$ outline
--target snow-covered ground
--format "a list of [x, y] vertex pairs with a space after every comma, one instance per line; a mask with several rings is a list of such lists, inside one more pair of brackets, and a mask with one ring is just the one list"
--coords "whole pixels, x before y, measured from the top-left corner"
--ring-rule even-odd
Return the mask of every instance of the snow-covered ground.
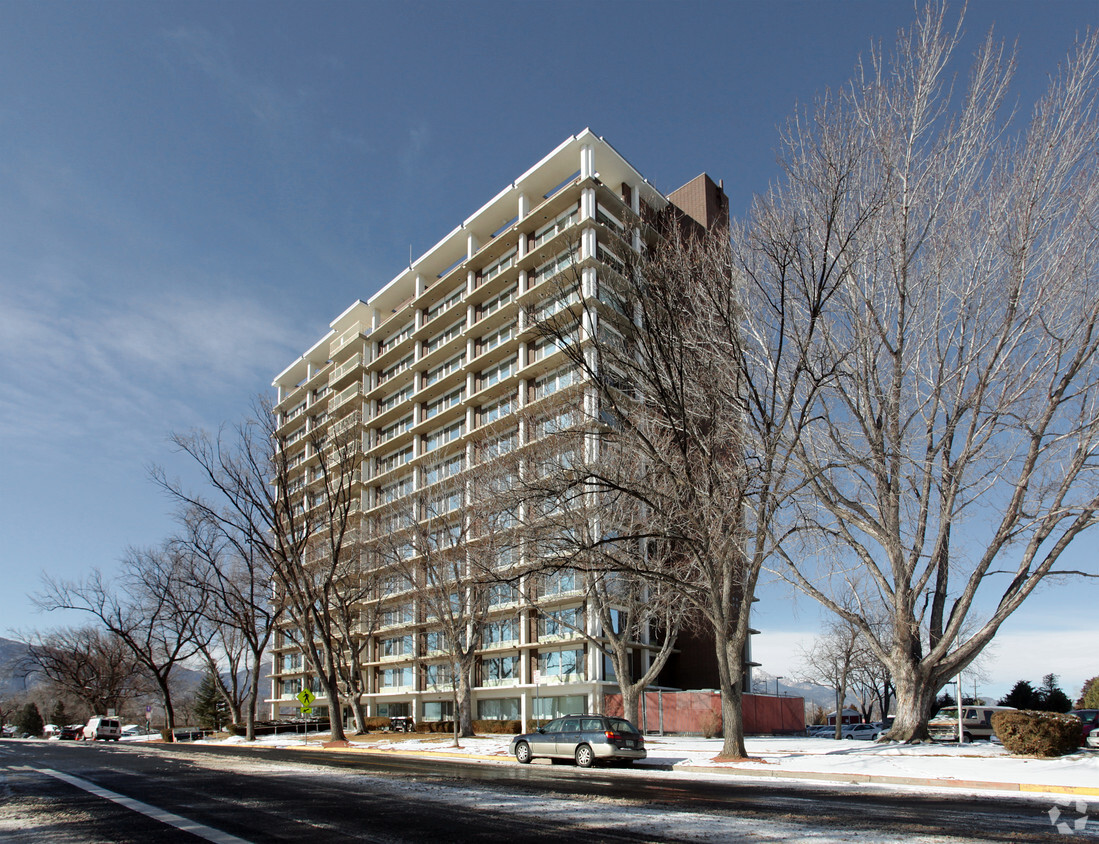
[[[785, 738], [773, 737], [747, 738], [746, 747], [753, 760], [734, 763], [714, 761], [721, 748], [721, 739], [649, 736], [645, 739], [649, 757], [636, 767], [673, 765], [678, 769], [712, 769], [712, 774], [735, 772], [742, 775], [798, 777], [807, 773], [831, 776], [838, 780], [867, 777], [876, 782], [888, 783], [895, 778], [930, 780], [944, 787], [966, 783], [1003, 783], [1005, 787], [1022, 785], [1046, 787], [1051, 793], [1085, 788], [1084, 794], [1099, 797], [1099, 752], [1091, 749], [1054, 759], [1012, 757], [1001, 745], [980, 742], [964, 745], [905, 745], [801, 737]], [[508, 755], [509, 736], [482, 736], [462, 739], [460, 749], [454, 747], [452, 737], [425, 734], [421, 736], [372, 737], [352, 743], [350, 753], [358, 750], [467, 756], [487, 762], [515, 763]], [[319, 748], [328, 735], [311, 735], [307, 742], [302, 736], [267, 736], [256, 743], [267, 746]], [[215, 743], [246, 743], [241, 738], [230, 738]]]

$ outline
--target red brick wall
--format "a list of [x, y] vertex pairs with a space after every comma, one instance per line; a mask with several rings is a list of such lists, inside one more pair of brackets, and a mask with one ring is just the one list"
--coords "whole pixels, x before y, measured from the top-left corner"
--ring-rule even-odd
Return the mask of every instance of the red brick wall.
[[[644, 695], [644, 703], [639, 708], [638, 726], [647, 732], [683, 733], [703, 733], [706, 725], [712, 718], [719, 722], [721, 709], [720, 695], [716, 692], [688, 691], [684, 692], [649, 692]], [[742, 699], [746, 734], [768, 734], [801, 732], [805, 726], [804, 700], [799, 697], [743, 694]], [[607, 694], [604, 699], [605, 712], [610, 715], [623, 715], [621, 694]]]

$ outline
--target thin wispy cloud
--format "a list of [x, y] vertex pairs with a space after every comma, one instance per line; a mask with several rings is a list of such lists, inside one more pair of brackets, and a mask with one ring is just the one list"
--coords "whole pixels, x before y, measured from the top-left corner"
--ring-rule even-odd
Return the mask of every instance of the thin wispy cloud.
[[163, 33], [164, 42], [174, 47], [173, 55], [190, 67], [198, 71], [208, 79], [223, 98], [262, 124], [279, 124], [291, 118], [303, 99], [302, 90], [287, 93], [270, 84], [252, 78], [239, 67], [226, 40], [201, 27], [193, 26], [181, 26]]

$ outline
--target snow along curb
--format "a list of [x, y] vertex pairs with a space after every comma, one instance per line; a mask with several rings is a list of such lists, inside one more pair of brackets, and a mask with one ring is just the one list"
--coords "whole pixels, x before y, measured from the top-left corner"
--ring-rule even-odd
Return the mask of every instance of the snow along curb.
[[787, 779], [801, 779], [847, 783], [865, 783], [984, 790], [1031, 792], [1099, 796], [1099, 787], [1046, 785], [974, 780], [948, 779], [852, 773], [832, 773], [761, 769], [755, 768], [748, 769], [725, 766], [703, 766], [681, 763], [673, 766], [673, 771], [710, 774], [717, 774], [752, 777], [769, 777]]

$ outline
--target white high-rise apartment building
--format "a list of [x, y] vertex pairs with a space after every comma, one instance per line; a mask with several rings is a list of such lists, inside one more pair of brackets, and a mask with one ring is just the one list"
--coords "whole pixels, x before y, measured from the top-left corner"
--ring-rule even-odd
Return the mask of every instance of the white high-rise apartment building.
[[[540, 437], [547, 412], [582, 401], [590, 414], [596, 401], [563, 351], [541, 339], [529, 324], [528, 311], [539, 317], [572, 309], [582, 337], [595, 332], [598, 308], [582, 309], [579, 302], [598, 300], [601, 285], [621, 267], [624, 252], [640, 244], [640, 234], [623, 221], [679, 212], [707, 227], [728, 213], [723, 191], [704, 174], [668, 196], [662, 195], [607, 142], [587, 130], [568, 139], [489, 201], [367, 301], [357, 301], [332, 322], [330, 331], [275, 378], [278, 433], [292, 450], [290, 488], [309, 487], [315, 435], [355, 434], [359, 463], [354, 491], [357, 508], [364, 518], [405, 497], [412, 498], [459, 471], [475, 476], [502, 451], [519, 450]], [[534, 601], [520, 600], [532, 593], [503, 586], [493, 593], [484, 645], [474, 672], [474, 718], [531, 719], [602, 709], [602, 693], [615, 687], [608, 661], [569, 626], [594, 623], [585, 608], [580, 579], [566, 571], [544, 579]], [[451, 686], [435, 661], [431, 621], [418, 602], [417, 590], [398, 586], [377, 598], [386, 605], [363, 653], [367, 712], [379, 716], [406, 715], [420, 721], [453, 718]], [[273, 711], [290, 710], [309, 673], [289, 636], [276, 639], [271, 703]], [[679, 688], [713, 686], [709, 655], [688, 655], [685, 650], [662, 674], [662, 682]], [[562, 277], [576, 282], [563, 290]]]

